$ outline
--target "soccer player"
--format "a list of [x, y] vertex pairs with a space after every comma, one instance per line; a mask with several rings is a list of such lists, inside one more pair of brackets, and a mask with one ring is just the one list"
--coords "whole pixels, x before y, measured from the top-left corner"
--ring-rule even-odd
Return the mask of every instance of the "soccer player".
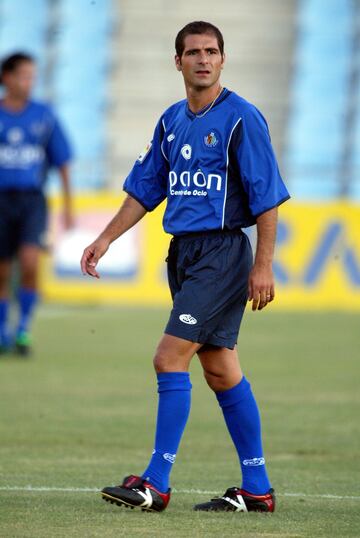
[[[111, 243], [167, 198], [167, 204], [163, 221], [165, 231], [173, 235], [168, 255], [168, 278], [174, 305], [153, 360], [158, 383], [159, 401], [154, 449], [148, 465], [141, 474], [126, 477], [121, 485], [102, 489], [102, 495], [105, 500], [150, 511], [163, 511], [170, 500], [169, 476], [189, 414], [192, 387], [188, 371], [191, 358], [197, 353], [209, 387], [214, 391], [239, 458], [242, 472], [242, 485], [229, 488], [224, 495], [195, 506], [195, 510], [214, 511], [257, 511], [272, 512], [275, 507], [275, 496], [267, 475], [262, 445], [259, 411], [250, 384], [241, 371], [236, 349], [239, 327], [247, 301], [252, 301], [252, 310], [261, 310], [275, 298], [272, 265], [277, 222], [277, 207], [290, 197], [279, 174], [265, 119], [254, 106], [220, 84], [220, 75], [225, 61], [223, 37], [217, 27], [202, 21], [188, 24], [176, 36], [175, 66], [183, 75], [187, 99], [176, 103], [164, 112], [156, 126], [152, 142], [139, 157], [124, 184], [127, 197], [119, 211], [96, 240], [84, 250], [81, 263], [83, 273], [99, 278], [96, 265]], [[241, 229], [255, 224], [257, 228], [257, 245], [254, 263], [249, 240]]]
[[[64, 195], [64, 224], [67, 229], [72, 223], [69, 177], [69, 163], [71, 155], [69, 144], [57, 119], [52, 111], [47, 105], [30, 100], [35, 77], [35, 63], [32, 57], [23, 53], [16, 53], [3, 60], [0, 70], [1, 82], [4, 87], [4, 94], [0, 102], [0, 354], [8, 351], [12, 346], [14, 340], [16, 352], [27, 356], [31, 348], [30, 324], [38, 298], [38, 268], [40, 251], [43, 244], [47, 220], [47, 211], [43, 188], [48, 168], [52, 166], [57, 168], [61, 177]], [[8, 324], [9, 298], [9, 283], [11, 275], [11, 264], [14, 257], [18, 259], [20, 282], [17, 297], [19, 305], [19, 318], [14, 335], [10, 335]]]

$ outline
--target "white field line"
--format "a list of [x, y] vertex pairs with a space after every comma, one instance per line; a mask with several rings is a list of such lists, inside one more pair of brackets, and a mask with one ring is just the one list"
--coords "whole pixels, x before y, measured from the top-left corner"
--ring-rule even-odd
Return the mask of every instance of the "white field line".
[[[34, 487], [30, 485], [26, 486], [0, 486], [0, 491], [4, 491], [43, 492], [72, 492], [95, 493], [99, 493], [101, 488], [94, 488], [86, 487], [82, 488], [78, 487], [49, 487], [45, 486], [41, 487]], [[295, 493], [285, 493], [277, 493], [277, 496], [284, 497], [316, 498], [320, 499], [349, 500], [360, 500], [360, 496], [345, 495], [345, 496], [329, 494], [317, 494]], [[173, 493], [186, 494], [213, 495], [218, 495], [220, 492], [192, 489], [186, 490], [178, 489], [172, 489]]]

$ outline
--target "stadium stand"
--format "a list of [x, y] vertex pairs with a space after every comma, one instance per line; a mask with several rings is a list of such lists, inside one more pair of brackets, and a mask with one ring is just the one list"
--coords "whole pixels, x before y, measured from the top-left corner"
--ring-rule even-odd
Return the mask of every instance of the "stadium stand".
[[[129, 2], [118, 0], [38, 0], [26, 1], [0, 0], [0, 56], [24, 48], [38, 58], [39, 76], [35, 95], [54, 104], [73, 142], [76, 157], [74, 165], [74, 182], [77, 190], [96, 189], [108, 186], [118, 190], [134, 160], [152, 134], [154, 124], [165, 107], [184, 96], [182, 80], [173, 67], [174, 37], [179, 28], [190, 20], [203, 18], [208, 11], [208, 1], [200, 0], [189, 9], [189, 1], [174, 5], [161, 0]], [[213, 21], [224, 31], [227, 65], [223, 74], [223, 83], [254, 103], [263, 111], [269, 122], [273, 143], [280, 160], [280, 166], [294, 198], [330, 200], [340, 195], [360, 200], [360, 6], [352, 0], [242, 0], [225, 0]]]
[[111, 171], [110, 180], [117, 190], [135, 159], [152, 135], [153, 128], [162, 111], [173, 102], [185, 97], [181, 76], [175, 70], [173, 60], [175, 35], [181, 27], [192, 20], [209, 19], [223, 31], [228, 62], [223, 73], [223, 83], [256, 104], [264, 113], [270, 125], [273, 143], [280, 158], [283, 149], [288, 105], [288, 91], [292, 64], [293, 42], [297, 0], [241, 0], [224, 0], [213, 15], [209, 7], [209, 2], [202, 0], [195, 2], [171, 2], [138, 0], [137, 2], [114, 2], [114, 8], [121, 11], [121, 17], [115, 12], [114, 17], [118, 22], [118, 31], [112, 35], [113, 67], [110, 80], [111, 110], [107, 123], [108, 143]]
[[349, 151], [350, 155], [349, 162], [350, 175], [349, 190], [349, 196], [351, 199], [360, 200], [360, 7], [359, 3], [355, 3], [354, 13], [353, 17], [354, 23], [353, 55], [351, 79], [353, 84], [348, 115], [350, 120], [349, 139]]
[[45, 53], [47, 42], [47, 32], [49, 12], [49, 5], [48, 0], [33, 0], [30, 2], [19, 2], [12, 0], [2, 0], [0, 3], [0, 19], [1, 23], [0, 32], [0, 58], [15, 51], [26, 51], [34, 56], [38, 61], [38, 66], [39, 74], [34, 94], [41, 98], [46, 97], [46, 75], [47, 59]]
[[349, 0], [302, 0], [299, 5], [298, 22], [298, 33], [291, 101], [292, 105], [289, 118], [288, 143], [285, 159], [286, 167], [286, 174], [292, 194], [296, 198], [325, 200], [348, 194], [343, 186], [344, 179], [343, 174], [348, 167], [346, 161], [346, 134], [349, 126], [346, 119], [349, 101], [353, 39], [353, 2]]
[[101, 5], [87, 0], [60, 0], [56, 6], [58, 26], [55, 36], [53, 55], [55, 64], [53, 80], [54, 100], [57, 109], [67, 128], [73, 141], [76, 156], [75, 167], [75, 185], [77, 189], [95, 189], [104, 186], [106, 175], [104, 159], [105, 151], [105, 135], [104, 118], [106, 111], [106, 81], [108, 73], [108, 37], [112, 27], [112, 4], [110, 0], [102, 0]]

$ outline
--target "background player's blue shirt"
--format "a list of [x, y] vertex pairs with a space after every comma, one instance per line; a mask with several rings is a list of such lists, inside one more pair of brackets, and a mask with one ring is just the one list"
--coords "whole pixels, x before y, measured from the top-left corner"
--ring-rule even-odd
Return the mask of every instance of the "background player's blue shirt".
[[153, 141], [138, 159], [124, 184], [124, 190], [140, 202], [150, 212], [167, 197], [167, 205], [163, 221], [165, 231], [175, 235], [201, 231], [240, 228], [255, 224], [257, 216], [287, 200], [289, 195], [280, 175], [270, 139], [267, 123], [256, 107], [234, 93], [224, 89], [212, 108], [201, 117], [201, 112], [196, 115], [189, 110], [187, 100], [180, 101], [165, 111], [155, 129]]
[[42, 188], [48, 168], [52, 166], [59, 167], [69, 161], [71, 157], [70, 146], [58, 121], [49, 107], [45, 104], [29, 101], [23, 110], [16, 112], [8, 110], [0, 101], [0, 190], [30, 190]]

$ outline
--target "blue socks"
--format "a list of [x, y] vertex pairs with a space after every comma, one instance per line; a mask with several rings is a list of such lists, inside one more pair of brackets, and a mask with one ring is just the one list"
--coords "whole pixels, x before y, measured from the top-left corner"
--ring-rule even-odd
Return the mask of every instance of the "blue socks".
[[[147, 480], [161, 492], [166, 492], [169, 487], [169, 477], [189, 414], [191, 401], [191, 386], [189, 374], [185, 372], [157, 373], [159, 398], [155, 445], [152, 457], [147, 468], [142, 475], [142, 478]], [[259, 411], [248, 381], [244, 376], [239, 384], [227, 391], [215, 393], [222, 409], [227, 426], [238, 453], [243, 476], [242, 489], [254, 494], [265, 494], [271, 486], [267, 477], [261, 439], [261, 431]]]
[[17, 334], [27, 331], [32, 317], [32, 315], [38, 299], [38, 295], [37, 291], [30, 289], [20, 288], [18, 292], [18, 298], [20, 313], [19, 323], [17, 329]]
[[251, 493], [260, 495], [266, 493], [271, 487], [266, 471], [262, 447], [260, 417], [257, 405], [251, 389], [250, 383], [243, 377], [239, 384], [226, 391], [216, 393], [217, 400], [222, 409], [225, 421], [239, 457], [243, 477], [242, 488]]
[[[35, 290], [20, 288], [17, 295], [19, 304], [19, 322], [17, 327], [16, 336], [28, 331], [28, 329], [32, 316], [35, 307], [38, 299], [38, 294]], [[0, 346], [6, 349], [10, 346], [13, 335], [8, 331], [7, 324], [10, 304], [8, 298], [4, 299], [0, 299]]]
[[1, 299], [0, 302], [0, 344], [5, 346], [9, 343], [8, 342], [7, 323], [9, 307], [9, 303], [8, 299]]
[[147, 480], [161, 492], [167, 492], [169, 485], [169, 477], [186, 423], [189, 415], [191, 402], [191, 387], [189, 372], [172, 372], [170, 373], [157, 373], [159, 399], [155, 442], [155, 446], [152, 457], [147, 468], [142, 475], [142, 478]]

